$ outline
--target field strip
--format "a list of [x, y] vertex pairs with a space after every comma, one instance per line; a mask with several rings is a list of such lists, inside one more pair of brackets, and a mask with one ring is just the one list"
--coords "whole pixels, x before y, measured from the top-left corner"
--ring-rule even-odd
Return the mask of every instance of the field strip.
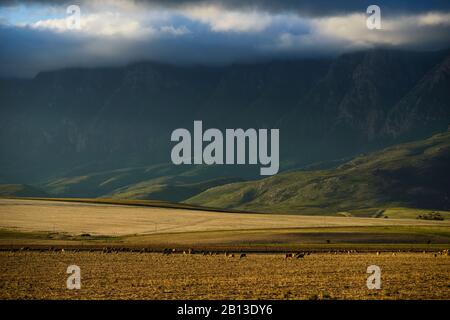
[[101, 204], [95, 204], [38, 200], [0, 199], [0, 228], [22, 231], [37, 231], [60, 232], [71, 234], [87, 233], [101, 235], [159, 234], [173, 232], [190, 232], [203, 231], [293, 228], [336, 227], [400, 226], [437, 226], [450, 227], [450, 221], [428, 221], [412, 219], [387, 219], [344, 217], [250, 214], [230, 213], [184, 209], [177, 209]]
[[[0, 293], [0, 299], [205, 299], [303, 299], [307, 300], [328, 299], [403, 299], [450, 299], [450, 257], [441, 255], [435, 257], [435, 253], [382, 253], [378, 255], [374, 253], [329, 254], [325, 253], [314, 253], [301, 259], [287, 259], [281, 254], [249, 254], [241, 260], [237, 254], [234, 258], [227, 258], [222, 254], [204, 256], [200, 254], [186, 255], [165, 255], [153, 253], [144, 254], [128, 252], [121, 252], [117, 254], [97, 252], [49, 252], [23, 251], [25, 252], [0, 252], [0, 282], [2, 286]], [[64, 272], [71, 263], [81, 267], [81, 290], [67, 290], [66, 285], [68, 275]], [[381, 268], [382, 284], [380, 290], [368, 290], [367, 285], [367, 267], [374, 264]]]

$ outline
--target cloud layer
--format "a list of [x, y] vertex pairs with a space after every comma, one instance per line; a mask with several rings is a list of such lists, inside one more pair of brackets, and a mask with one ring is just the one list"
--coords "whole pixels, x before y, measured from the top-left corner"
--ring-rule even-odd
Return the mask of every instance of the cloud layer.
[[43, 70], [75, 66], [119, 65], [145, 59], [174, 63], [219, 64], [287, 56], [292, 57], [334, 55], [349, 51], [383, 46], [421, 50], [435, 50], [450, 47], [450, 6], [448, 1], [392, 1], [381, 1], [382, 30], [369, 30], [366, 26], [366, 1], [345, 1], [345, 6], [337, 1], [318, 0], [314, 1], [219, 1], [183, 0], [167, 2], [137, 0], [133, 1], [111, 0], [82, 1], [80, 5], [81, 10], [80, 29], [74, 30], [67, 27], [67, 4], [54, 1], [43, 1], [35, 2], [10, 0], [0, 5], [0, 40], [4, 45], [0, 49], [0, 76], [32, 76]]

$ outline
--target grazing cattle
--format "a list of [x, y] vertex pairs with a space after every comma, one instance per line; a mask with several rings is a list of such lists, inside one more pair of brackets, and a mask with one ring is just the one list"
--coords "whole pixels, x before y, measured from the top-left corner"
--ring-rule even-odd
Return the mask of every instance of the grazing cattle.
[[295, 258], [300, 259], [304, 258], [305, 254], [306, 253], [296, 253], [295, 256]]
[[378, 257], [380, 254], [380, 252], [377, 251], [376, 254]]
[[286, 253], [285, 255], [285, 259], [293, 258], [294, 256], [294, 254], [292, 253]]
[[234, 258], [235, 255], [232, 253], [228, 254], [226, 254], [226, 257], [229, 258]]
[[242, 258], [246, 258], [247, 257], [245, 253], [241, 253], [239, 258], [242, 259]]

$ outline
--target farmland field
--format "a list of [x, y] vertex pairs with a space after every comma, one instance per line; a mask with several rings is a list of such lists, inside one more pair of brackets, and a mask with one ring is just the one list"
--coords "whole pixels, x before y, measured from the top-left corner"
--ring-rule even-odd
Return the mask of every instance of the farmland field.
[[[450, 299], [450, 258], [439, 252], [450, 247], [450, 225], [448, 221], [430, 221], [411, 219], [399, 219], [281, 215], [218, 212], [183, 208], [164, 208], [97, 203], [34, 200], [0, 199], [0, 299]], [[66, 267], [73, 264], [81, 268], [82, 290], [66, 290]], [[382, 269], [382, 289], [370, 290], [366, 288], [367, 267], [374, 264]], [[311, 252], [302, 259], [285, 259], [285, 253], [294, 251]], [[176, 254], [164, 255], [160, 252], [169, 247]], [[235, 258], [225, 258], [225, 251], [234, 252]], [[182, 254], [193, 247], [195, 254]], [[248, 257], [238, 259], [243, 251]]]
[[166, 246], [195, 247], [273, 251], [291, 248], [335, 247], [335, 246], [368, 248], [412, 246], [416, 248], [432, 248], [445, 249], [450, 243], [450, 223], [446, 221], [431, 221], [412, 219], [396, 219], [317, 216], [282, 215], [219, 212], [178, 208], [170, 208], [61, 201], [5, 199], [0, 199], [0, 245], [4, 247], [28, 245], [56, 245], [99, 246], [103, 244], [122, 246], [148, 246], [161, 249]]
[[5, 199], [0, 199], [0, 227], [23, 231], [54, 231], [75, 234], [87, 232], [92, 234], [109, 235], [149, 234], [183, 232], [192, 232], [222, 230], [239, 230], [289, 228], [340, 227], [401, 226], [443, 226], [450, 227], [450, 222], [429, 221], [410, 219], [390, 219], [343, 217], [311, 216], [231, 213], [182, 209], [132, 206], [104, 204], [52, 201]]
[[[166, 256], [159, 253], [153, 253], [43, 252], [0, 252], [0, 299], [450, 299], [450, 257], [428, 253], [399, 253], [393, 257], [391, 253], [372, 254], [312, 254], [300, 260], [292, 259], [286, 260], [282, 254], [250, 254], [245, 258], [226, 258], [223, 254], [211, 256], [177, 254]], [[78, 265], [81, 270], [81, 290], [67, 290], [66, 285], [66, 267], [72, 264]], [[378, 265], [381, 269], [381, 290], [369, 290], [366, 285], [368, 265]]]

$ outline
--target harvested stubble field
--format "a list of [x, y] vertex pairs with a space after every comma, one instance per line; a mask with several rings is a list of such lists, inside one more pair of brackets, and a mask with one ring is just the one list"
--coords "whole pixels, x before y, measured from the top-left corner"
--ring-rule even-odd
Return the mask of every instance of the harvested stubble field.
[[[340, 254], [335, 255], [326, 253], [311, 254], [302, 259], [286, 259], [280, 254], [251, 254], [244, 258], [226, 258], [223, 254], [210, 256], [173, 254], [168, 256], [155, 253], [47, 252], [25, 251], [27, 252], [0, 252], [0, 299], [7, 299], [450, 299], [450, 257], [438, 255], [436, 258], [433, 253], [398, 253], [393, 257], [391, 252], [378, 255], [372, 253]], [[72, 264], [77, 264], [81, 269], [81, 290], [67, 290], [66, 285], [66, 268]], [[380, 266], [382, 283], [380, 290], [370, 290], [366, 288], [367, 267], [373, 264]]]

